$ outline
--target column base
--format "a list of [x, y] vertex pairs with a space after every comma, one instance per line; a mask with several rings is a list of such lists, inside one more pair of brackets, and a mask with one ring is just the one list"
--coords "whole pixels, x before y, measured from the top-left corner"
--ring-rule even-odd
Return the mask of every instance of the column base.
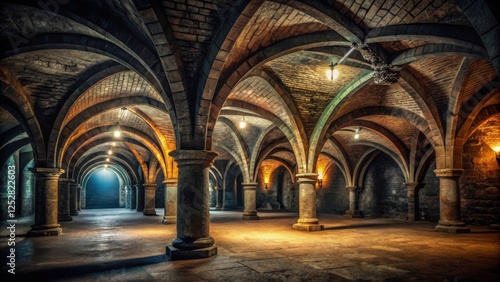
[[463, 226], [457, 226], [443, 225], [439, 224], [435, 227], [435, 231], [439, 232], [452, 233], [470, 233], [471, 229], [467, 227]]
[[74, 219], [69, 215], [66, 215], [58, 217], [58, 221], [61, 222], [67, 221], [71, 221]]
[[215, 245], [205, 248], [189, 250], [184, 250], [178, 249], [172, 246], [167, 246], [166, 249], [166, 255], [172, 260], [180, 260], [195, 259], [206, 258], [211, 257], [217, 254], [217, 247]]
[[323, 225], [315, 224], [300, 223], [296, 223], [291, 227], [295, 230], [302, 231], [308, 231], [310, 232], [315, 231], [319, 231], [324, 230], [324, 226]]
[[36, 226], [32, 226], [32, 227], [29, 231], [28, 230], [26, 235], [30, 237], [50, 236], [57, 236], [61, 234], [62, 232], [62, 228], [60, 228], [58, 224], [53, 227]]
[[258, 220], [260, 217], [256, 215], [243, 215], [242, 218], [244, 220]]
[[156, 210], [152, 209], [154, 210], [144, 210], [143, 213], [145, 216], [152, 216], [156, 215]]
[[164, 216], [162, 222], [164, 224], [173, 224], [177, 222], [177, 217], [175, 216]]
[[76, 210], [75, 212], [71, 212], [70, 215], [73, 216], [77, 216], [78, 214], [78, 213]]
[[358, 210], [346, 210], [344, 215], [345, 217], [354, 218], [362, 218], [364, 217], [362, 211]]

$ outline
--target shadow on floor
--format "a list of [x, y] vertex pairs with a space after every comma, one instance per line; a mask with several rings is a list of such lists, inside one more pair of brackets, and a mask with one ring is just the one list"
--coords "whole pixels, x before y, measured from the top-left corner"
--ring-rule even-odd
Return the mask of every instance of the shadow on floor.
[[15, 278], [24, 281], [29, 281], [21, 278], [38, 278], [43, 277], [44, 281], [63, 281], [70, 278], [81, 277], [99, 272], [103, 272], [113, 270], [137, 267], [162, 263], [171, 260], [165, 255], [158, 255], [154, 256], [117, 260], [106, 262], [98, 262], [86, 264], [46, 268], [37, 270], [29, 269], [17, 269]]

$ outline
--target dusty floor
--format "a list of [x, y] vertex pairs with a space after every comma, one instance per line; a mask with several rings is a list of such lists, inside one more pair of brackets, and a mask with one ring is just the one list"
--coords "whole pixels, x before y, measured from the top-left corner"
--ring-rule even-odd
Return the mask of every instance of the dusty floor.
[[472, 226], [472, 234], [446, 234], [433, 231], [435, 223], [429, 222], [412, 223], [385, 219], [348, 219], [333, 214], [318, 214], [320, 221], [327, 230], [312, 233], [293, 231], [290, 226], [296, 221], [297, 213], [282, 213], [260, 212], [261, 221], [241, 221], [241, 212], [211, 211], [211, 235], [215, 238], [218, 249], [218, 255], [209, 259], [182, 261], [170, 261], [165, 255], [165, 248], [175, 237], [175, 225], [161, 225], [162, 210], [158, 209], [158, 216], [147, 217], [137, 212], [124, 209], [100, 209], [96, 210], [84, 210], [70, 222], [62, 222], [63, 234], [57, 237], [27, 238], [23, 235], [29, 228], [32, 218], [22, 218], [16, 227], [16, 275], [7, 274], [7, 242], [8, 230], [3, 226], [1, 233], [0, 281], [12, 281], [32, 279], [31, 281], [286, 281], [343, 281], [360, 280], [395, 281], [500, 281], [500, 232], [484, 227]]

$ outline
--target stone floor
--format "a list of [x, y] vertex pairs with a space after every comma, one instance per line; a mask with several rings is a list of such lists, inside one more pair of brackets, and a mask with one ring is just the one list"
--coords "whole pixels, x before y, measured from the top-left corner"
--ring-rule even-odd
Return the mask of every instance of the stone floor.
[[170, 261], [165, 255], [165, 248], [175, 237], [175, 225], [161, 225], [161, 216], [144, 216], [140, 213], [123, 209], [100, 209], [96, 210], [84, 210], [70, 222], [63, 222], [63, 234], [57, 237], [27, 238], [22, 235], [29, 229], [32, 218], [22, 218], [16, 227], [16, 275], [8, 274], [6, 264], [8, 231], [4, 226], [1, 231], [0, 281], [92, 281], [300, 281], [358, 281], [362, 280], [393, 281], [500, 281], [500, 232], [489, 228], [472, 226], [472, 234], [446, 234], [433, 231], [435, 223], [429, 222], [411, 223], [386, 219], [348, 219], [338, 215], [318, 214], [319, 221], [326, 226], [324, 231], [310, 233], [291, 230], [291, 226], [297, 218], [297, 213], [285, 213], [259, 212], [261, 219], [257, 221], [241, 221], [241, 212], [211, 211], [211, 235], [215, 238], [219, 255], [207, 259], [183, 261]]

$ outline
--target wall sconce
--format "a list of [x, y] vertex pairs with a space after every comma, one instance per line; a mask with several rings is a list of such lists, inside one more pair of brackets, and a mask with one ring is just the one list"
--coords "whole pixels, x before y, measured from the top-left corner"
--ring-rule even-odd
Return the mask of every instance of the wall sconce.
[[323, 174], [320, 172], [318, 175], [317, 183], [320, 190], [321, 188], [322, 190], [322, 186]]
[[239, 126], [241, 129], [245, 128], [247, 124], [245, 120], [245, 118], [243, 115], [241, 122], [240, 120]]
[[496, 146], [498, 147], [494, 147], [493, 150], [495, 153], [497, 161], [500, 161], [500, 146]]
[[264, 181], [265, 185], [265, 189], [268, 189], [269, 180], [270, 179], [266, 177]]

